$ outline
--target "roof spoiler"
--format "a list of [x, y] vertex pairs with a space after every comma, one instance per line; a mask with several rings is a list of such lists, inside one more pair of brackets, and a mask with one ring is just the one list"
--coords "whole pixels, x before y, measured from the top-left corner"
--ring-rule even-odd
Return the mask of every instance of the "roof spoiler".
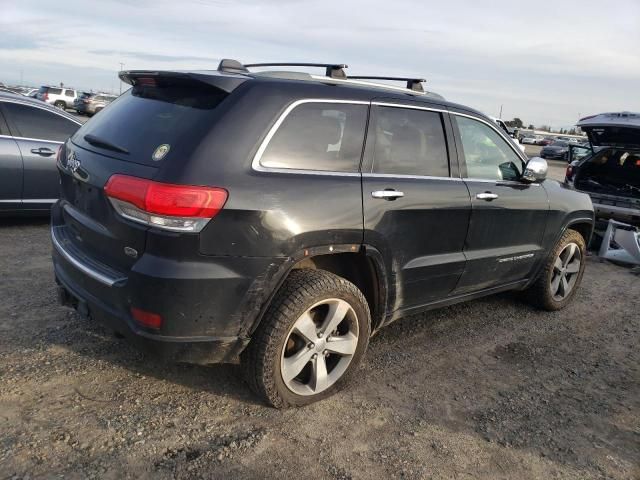
[[211, 75], [206, 73], [171, 71], [159, 71], [138, 70], [134, 71], [121, 71], [118, 75], [122, 81], [133, 86], [149, 86], [194, 83], [200, 83], [212, 86], [228, 93], [232, 92], [236, 88], [248, 79], [238, 76]]

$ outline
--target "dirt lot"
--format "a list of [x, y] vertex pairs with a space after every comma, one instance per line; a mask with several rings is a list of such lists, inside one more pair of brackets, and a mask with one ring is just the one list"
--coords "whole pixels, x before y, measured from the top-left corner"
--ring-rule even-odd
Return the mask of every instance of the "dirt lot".
[[300, 478], [353, 479], [536, 478], [640, 478], [640, 279], [624, 268], [590, 259], [577, 301], [559, 314], [534, 311], [513, 295], [502, 295], [401, 320], [374, 337], [356, 383], [333, 398], [305, 409], [278, 411], [259, 404], [238, 377], [238, 367], [167, 365], [141, 355], [122, 341], [56, 304], [46, 220], [4, 222], [0, 227], [0, 461], [0, 478]]

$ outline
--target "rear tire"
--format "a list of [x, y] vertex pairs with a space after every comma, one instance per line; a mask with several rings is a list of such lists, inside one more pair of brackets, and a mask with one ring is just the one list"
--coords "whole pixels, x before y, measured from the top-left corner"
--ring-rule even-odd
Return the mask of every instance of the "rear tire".
[[322, 270], [301, 269], [292, 272], [277, 293], [241, 359], [245, 377], [251, 389], [269, 404], [277, 408], [306, 405], [331, 396], [346, 384], [360, 362], [367, 348], [371, 329], [371, 322], [368, 304], [361, 291], [353, 284], [345, 279]]
[[66, 103], [63, 101], [56, 101], [55, 103], [54, 101], [54, 106], [60, 109], [65, 110], [66, 110]]
[[571, 301], [579, 287], [583, 276], [586, 262], [586, 247], [584, 238], [577, 231], [568, 229], [559, 240], [546, 261], [543, 268], [534, 284], [526, 292], [527, 300], [533, 305], [544, 310], [553, 311], [562, 309]]

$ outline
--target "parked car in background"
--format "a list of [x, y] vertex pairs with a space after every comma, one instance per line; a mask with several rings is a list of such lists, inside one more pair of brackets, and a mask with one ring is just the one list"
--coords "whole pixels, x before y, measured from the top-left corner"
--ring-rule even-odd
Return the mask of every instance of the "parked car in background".
[[552, 143], [543, 147], [540, 152], [539, 157], [544, 158], [566, 160], [569, 147], [569, 142], [562, 140], [557, 140]]
[[552, 144], [555, 140], [554, 138], [550, 137], [542, 137], [538, 139], [537, 144], [542, 146], [546, 146]]
[[569, 153], [570, 163], [566, 172], [565, 184], [575, 189], [589, 194], [592, 199], [600, 229], [605, 229], [603, 223], [610, 219], [640, 227], [640, 113], [622, 112], [618, 113], [605, 113], [583, 118], [576, 124], [588, 134], [589, 146], [570, 146]]
[[64, 110], [72, 108], [77, 97], [78, 93], [75, 89], [47, 86], [41, 86], [38, 92], [37, 98], [56, 107]]
[[92, 116], [100, 111], [117, 98], [116, 96], [102, 93], [94, 93], [79, 97], [74, 104], [75, 109], [77, 113]]
[[80, 113], [79, 109], [84, 100], [89, 98], [96, 94], [93, 92], [78, 92], [78, 94], [75, 100], [74, 101], [74, 110], [78, 113]]
[[81, 123], [70, 115], [40, 101], [16, 94], [0, 93], [0, 214], [33, 213], [49, 212], [51, 206], [59, 197], [59, 177], [56, 165], [56, 156], [59, 146], [80, 127]]
[[537, 141], [535, 136], [529, 136], [523, 136], [521, 140], [521, 143], [524, 144], [531, 144], [535, 145]]
[[37, 94], [38, 94], [39, 90], [38, 88], [30, 88], [25, 92], [23, 92], [23, 95], [32, 98], [36, 98]]
[[356, 373], [372, 333], [400, 317], [506, 290], [525, 290], [533, 305], [555, 311], [569, 304], [581, 282], [594, 214], [589, 197], [546, 179], [547, 163], [539, 158], [529, 159], [493, 120], [470, 108], [445, 101], [414, 87], [419, 80], [400, 79], [407, 88], [347, 79], [341, 65], [322, 65], [325, 76], [286, 72], [253, 72], [237, 61], [223, 60], [216, 72], [120, 71], [120, 78], [133, 87], [66, 141], [59, 156], [62, 197], [52, 209], [53, 264], [61, 302], [110, 327], [142, 347], [179, 362], [212, 363], [240, 360], [249, 385], [267, 402], [278, 407], [305, 405], [332, 395]]

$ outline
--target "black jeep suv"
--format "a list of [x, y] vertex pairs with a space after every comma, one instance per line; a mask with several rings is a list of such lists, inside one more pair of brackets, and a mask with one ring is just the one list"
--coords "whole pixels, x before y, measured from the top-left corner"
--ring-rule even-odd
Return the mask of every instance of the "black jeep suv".
[[588, 196], [546, 179], [546, 162], [538, 158], [529, 161], [496, 123], [478, 112], [424, 91], [419, 80], [407, 79], [407, 88], [346, 77], [342, 65], [325, 65], [326, 75], [262, 70], [267, 64], [247, 66], [225, 59], [216, 72], [127, 71], [119, 76], [133, 87], [85, 125], [62, 146], [57, 157], [62, 193], [52, 212], [53, 259], [60, 300], [86, 316], [105, 323], [142, 346], [177, 361], [201, 363], [241, 361], [250, 386], [273, 406], [303, 405], [331, 395], [345, 383], [363, 357], [371, 335], [394, 320], [410, 314], [507, 290], [524, 290], [535, 305], [551, 311], [564, 307], [576, 293], [585, 265], [585, 247], [593, 228], [593, 208]]

